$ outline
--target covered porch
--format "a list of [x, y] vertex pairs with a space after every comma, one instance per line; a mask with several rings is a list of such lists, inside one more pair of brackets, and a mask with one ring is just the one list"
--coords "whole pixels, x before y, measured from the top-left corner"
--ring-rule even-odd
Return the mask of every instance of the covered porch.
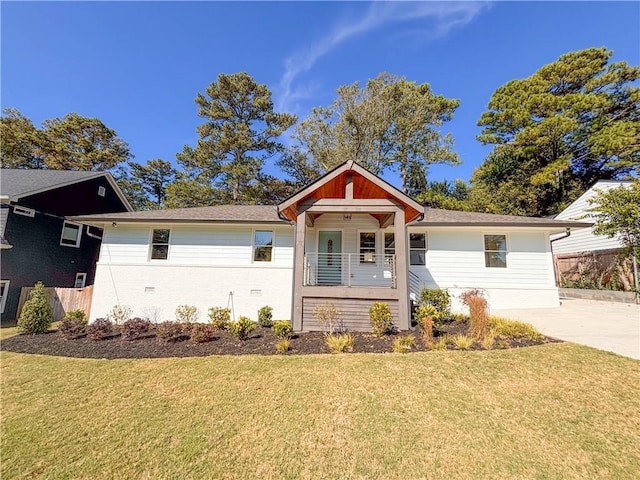
[[331, 303], [341, 312], [340, 322], [349, 330], [370, 330], [368, 314], [369, 308], [376, 300], [390, 304], [394, 324], [401, 330], [409, 329], [410, 322], [408, 278], [408, 248], [406, 224], [420, 218], [424, 211], [422, 206], [373, 174], [353, 162], [346, 162], [279, 205], [279, 215], [295, 224], [295, 244], [292, 318], [294, 331], [321, 329], [312, 311], [318, 304]]

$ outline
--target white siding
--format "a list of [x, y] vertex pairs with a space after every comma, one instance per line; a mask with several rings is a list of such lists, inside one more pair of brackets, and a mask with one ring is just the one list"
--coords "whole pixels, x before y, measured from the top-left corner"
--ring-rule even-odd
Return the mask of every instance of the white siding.
[[[345, 220], [342, 214], [324, 214], [315, 220], [314, 227], [307, 228], [306, 243], [306, 252], [317, 252], [317, 238], [319, 230], [338, 230], [342, 231], [342, 253], [358, 253], [358, 239], [360, 231], [379, 231], [379, 221], [370, 215], [364, 214], [353, 214], [350, 220]], [[381, 245], [381, 236], [378, 232], [377, 242]]]
[[[611, 238], [593, 234], [593, 227], [572, 231], [570, 236], [553, 242], [552, 246], [554, 254], [559, 254], [601, 250], [615, 249], [623, 247], [620, 241], [617, 237]], [[588, 211], [592, 206], [588, 201], [596, 196], [597, 191], [605, 191], [622, 186], [628, 186], [630, 182], [606, 181], [601, 181], [597, 183], [557, 216], [556, 218], [562, 220], [593, 221]], [[555, 236], [551, 238], [557, 238], [560, 236]]]

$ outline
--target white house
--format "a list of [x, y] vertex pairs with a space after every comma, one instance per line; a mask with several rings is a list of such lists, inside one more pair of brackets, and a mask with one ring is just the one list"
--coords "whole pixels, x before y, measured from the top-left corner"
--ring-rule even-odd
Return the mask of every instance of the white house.
[[[612, 250], [620, 250], [623, 246], [618, 237], [610, 238], [606, 236], [593, 234], [593, 226], [590, 228], [581, 229], [571, 233], [569, 237], [562, 237], [552, 242], [552, 249], [554, 254], [559, 255], [587, 252], [594, 252]], [[594, 207], [588, 201], [595, 198], [598, 192], [605, 192], [618, 187], [624, 186], [628, 188], [633, 182], [629, 181], [601, 180], [597, 182], [564, 210], [555, 217], [558, 220], [593, 221], [593, 216], [588, 211]]]
[[291, 319], [295, 330], [311, 330], [319, 328], [312, 312], [317, 303], [332, 302], [341, 312], [343, 323], [350, 329], [369, 329], [368, 309], [375, 300], [389, 303], [398, 328], [410, 328], [410, 299], [424, 287], [447, 288], [453, 296], [472, 288], [484, 289], [492, 308], [553, 307], [560, 305], [553, 267], [549, 235], [591, 225], [572, 221], [440, 210], [426, 208], [354, 162], [346, 162], [276, 206], [222, 206], [81, 216], [74, 219], [104, 228], [102, 246], [96, 272], [91, 318], [104, 317], [115, 304], [129, 305], [137, 316], [156, 308], [161, 310], [161, 319], [172, 319], [177, 305], [197, 305], [205, 322], [208, 308], [233, 306], [235, 316], [245, 315], [255, 319], [260, 306], [269, 305], [274, 308], [274, 318]]

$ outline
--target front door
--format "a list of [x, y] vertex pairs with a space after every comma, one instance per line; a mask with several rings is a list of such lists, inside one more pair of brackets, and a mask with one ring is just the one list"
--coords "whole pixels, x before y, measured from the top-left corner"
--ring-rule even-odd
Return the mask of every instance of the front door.
[[341, 253], [342, 239], [342, 231], [320, 231], [318, 235], [318, 284], [323, 285], [340, 285], [342, 277], [342, 257]]

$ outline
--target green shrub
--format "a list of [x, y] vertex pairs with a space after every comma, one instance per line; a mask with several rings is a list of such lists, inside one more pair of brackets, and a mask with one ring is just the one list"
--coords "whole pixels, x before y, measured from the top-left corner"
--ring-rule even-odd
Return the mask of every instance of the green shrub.
[[249, 335], [257, 328], [257, 324], [247, 317], [241, 315], [238, 320], [234, 322], [230, 322], [228, 325], [228, 329], [231, 334], [236, 338], [243, 341], [249, 338]]
[[352, 334], [346, 333], [340, 334], [330, 334], [325, 337], [325, 343], [328, 347], [331, 353], [341, 353], [347, 351], [352, 351], [354, 344], [354, 338]]
[[426, 306], [430, 305], [436, 308], [440, 315], [439, 317], [434, 317], [434, 320], [447, 316], [450, 312], [451, 304], [451, 298], [447, 289], [433, 289], [423, 288], [420, 294], [419, 305], [422, 306]]
[[122, 338], [126, 340], [135, 340], [143, 338], [149, 336], [153, 328], [151, 321], [137, 317], [130, 319], [126, 320], [122, 325], [120, 330], [122, 335]]
[[436, 307], [432, 305], [420, 305], [416, 310], [414, 314], [414, 319], [419, 326], [423, 328], [424, 318], [430, 318], [432, 324], [437, 320], [442, 319], [442, 314]]
[[532, 325], [525, 323], [504, 318], [495, 316], [491, 316], [489, 319], [489, 324], [495, 336], [499, 336], [509, 338], [522, 338], [534, 341], [539, 341], [544, 339], [544, 336], [537, 331]]
[[400, 336], [395, 339], [392, 344], [392, 348], [394, 353], [406, 353], [410, 351], [415, 345], [415, 335], [407, 335], [405, 336]]
[[272, 313], [273, 311], [272, 307], [268, 306], [264, 306], [259, 309], [258, 314], [258, 322], [260, 326], [265, 327], [271, 327], [273, 324], [273, 317]]
[[70, 318], [66, 316], [59, 324], [58, 330], [64, 337], [68, 339], [72, 339], [77, 338], [85, 334], [86, 323], [83, 319], [75, 318]]
[[272, 330], [276, 336], [281, 339], [287, 339], [291, 337], [293, 331], [291, 322], [284, 320], [278, 320], [273, 323]]
[[199, 315], [199, 309], [192, 305], [180, 305], [176, 308], [175, 315], [177, 321], [181, 323], [192, 323], [197, 322]]
[[24, 303], [17, 325], [18, 329], [23, 333], [28, 334], [33, 334], [46, 333], [53, 322], [53, 310], [47, 299], [44, 284], [38, 281], [30, 292], [28, 300]]
[[231, 320], [231, 310], [228, 308], [213, 307], [209, 309], [208, 315], [210, 319], [212, 325], [215, 329], [220, 330], [225, 330], [228, 324]]
[[108, 313], [106, 318], [110, 320], [113, 324], [118, 325], [122, 324], [131, 317], [132, 313], [132, 309], [125, 305], [114, 305], [109, 313]]
[[384, 302], [376, 302], [369, 308], [369, 316], [374, 335], [378, 336], [382, 336], [391, 331], [392, 325], [392, 317], [391, 310], [388, 304]]
[[64, 319], [76, 319], [80, 321], [85, 324], [87, 324], [87, 316], [84, 310], [78, 309], [76, 310], [72, 310], [68, 312], [66, 312]]
[[449, 340], [452, 345], [461, 350], [467, 350], [472, 347], [473, 343], [474, 343], [474, 339], [466, 335], [457, 335], [449, 337]]
[[280, 338], [276, 344], [276, 352], [281, 354], [286, 352], [289, 351], [290, 347], [290, 339], [288, 338]]
[[198, 323], [190, 324], [190, 338], [191, 342], [198, 343], [203, 343], [208, 342], [214, 339], [215, 331], [214, 327], [209, 324]]
[[158, 324], [156, 328], [156, 337], [167, 341], [184, 335], [183, 329], [184, 329], [183, 325], [177, 322], [170, 321], [166, 321]]
[[98, 318], [92, 323], [87, 326], [87, 336], [91, 339], [95, 341], [101, 340], [105, 338], [109, 337], [113, 335], [115, 331], [113, 323], [110, 319], [106, 318]]

